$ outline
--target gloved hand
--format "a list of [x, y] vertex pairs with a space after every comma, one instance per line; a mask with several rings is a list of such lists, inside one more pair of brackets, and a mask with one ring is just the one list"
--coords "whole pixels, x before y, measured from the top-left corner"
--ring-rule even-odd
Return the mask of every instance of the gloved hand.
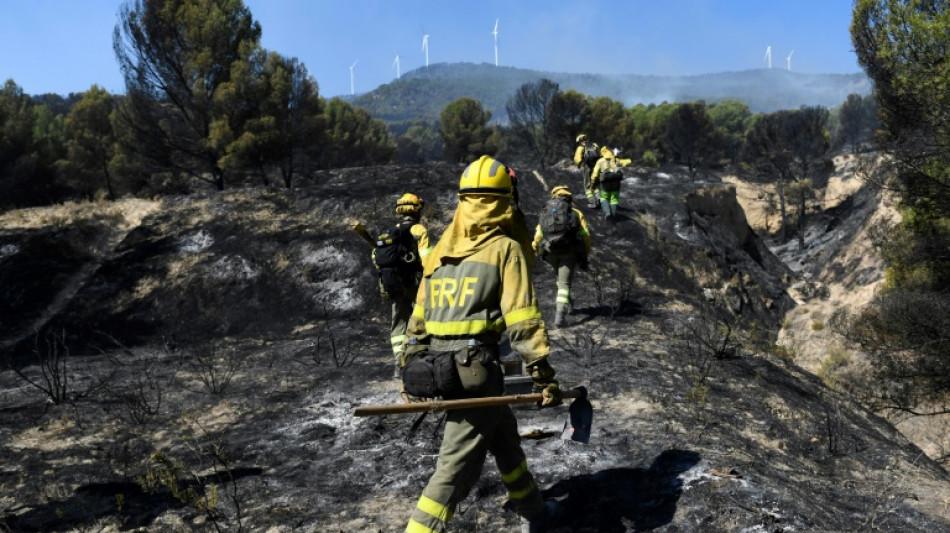
[[558, 405], [562, 403], [562, 396], [558, 382], [554, 377], [556, 373], [545, 357], [527, 366], [526, 369], [531, 376], [534, 382], [533, 389], [537, 392], [541, 392], [542, 396], [542, 400], [539, 404], [540, 407], [549, 407]]
[[556, 380], [547, 384], [541, 391], [542, 395], [542, 399], [538, 406], [542, 408], [549, 407], [553, 407], [562, 404], [562, 394], [557, 381]]

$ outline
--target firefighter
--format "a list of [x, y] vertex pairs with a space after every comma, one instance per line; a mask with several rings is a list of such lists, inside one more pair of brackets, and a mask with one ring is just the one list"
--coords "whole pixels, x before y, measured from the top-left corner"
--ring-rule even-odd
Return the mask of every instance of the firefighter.
[[[380, 288], [382, 294], [391, 300], [391, 335], [390, 339], [395, 361], [394, 378], [399, 378], [402, 358], [402, 353], [406, 338], [406, 331], [411, 314], [417, 287], [419, 283], [419, 277], [408, 273], [413, 283], [407, 281], [400, 284], [409, 287], [404, 291], [393, 290], [387, 291], [381, 283]], [[401, 216], [399, 224], [409, 226], [409, 230], [416, 245], [417, 255], [417, 261], [422, 262], [432, 251], [427, 228], [420, 223], [424, 201], [416, 195], [411, 193], [405, 193], [398, 200], [396, 206], [396, 213]], [[421, 273], [421, 264], [417, 264], [418, 269]], [[374, 249], [374, 261], [376, 252]]]
[[[424, 271], [407, 332], [409, 339], [405, 357], [409, 360], [423, 351], [459, 353], [476, 345], [486, 356], [483, 363], [492, 369], [485, 393], [474, 396], [494, 396], [503, 392], [503, 375], [498, 365], [498, 343], [506, 330], [513, 349], [519, 353], [543, 398], [541, 408], [561, 403], [561, 392], [549, 361], [549, 340], [532, 285], [530, 262], [530, 234], [512, 199], [514, 183], [505, 164], [484, 155], [464, 169], [459, 184], [459, 203], [452, 221], [424, 265]], [[556, 501], [544, 502], [526, 463], [514, 414], [508, 405], [448, 411], [436, 469], [422, 493], [405, 531], [409, 533], [443, 533], [459, 502], [466, 497], [479, 478], [488, 451], [494, 457], [509, 498], [524, 522], [523, 531], [544, 531], [560, 512]]]
[[588, 202], [588, 207], [594, 209], [600, 209], [600, 204], [598, 198], [597, 188], [592, 182], [591, 177], [596, 164], [599, 159], [599, 146], [594, 142], [589, 140], [586, 134], [581, 133], [576, 139], [577, 147], [573, 158], [576, 165], [582, 171], [584, 178], [583, 184]]
[[[570, 314], [572, 304], [570, 291], [575, 269], [579, 267], [586, 270], [591, 249], [590, 232], [584, 215], [577, 209], [573, 207], [572, 194], [565, 184], [552, 188], [551, 199], [545, 209], [536, 228], [532, 248], [553, 267], [557, 277], [556, 311], [553, 326], [558, 327], [563, 325], [566, 315]], [[566, 221], [555, 215], [562, 210], [567, 210], [568, 216]]]
[[629, 159], [623, 159], [616, 157], [617, 153], [605, 146], [601, 148], [601, 157], [596, 163], [591, 176], [592, 183], [601, 187], [600, 198], [605, 220], [616, 221], [621, 182], [623, 178], [621, 167], [629, 166], [633, 161]]

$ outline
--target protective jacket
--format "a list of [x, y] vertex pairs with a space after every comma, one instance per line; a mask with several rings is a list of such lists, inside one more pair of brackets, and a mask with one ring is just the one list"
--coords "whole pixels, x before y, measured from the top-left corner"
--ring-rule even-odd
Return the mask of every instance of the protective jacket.
[[[431, 253], [432, 249], [429, 238], [427, 228], [417, 221], [410, 229], [410, 232], [413, 236], [417, 244], [420, 259], [423, 260]], [[404, 219], [411, 219], [414, 217], [404, 217]]]
[[530, 365], [548, 356], [550, 348], [531, 280], [531, 274], [520, 244], [506, 236], [497, 236], [471, 255], [457, 261], [445, 262], [430, 275], [424, 277], [419, 289], [407, 332], [410, 337], [415, 337], [420, 345], [428, 345], [431, 350], [442, 351], [463, 349], [471, 338], [485, 344], [498, 344], [503, 332], [507, 331], [513, 349]]
[[591, 179], [593, 184], [597, 184], [601, 182], [604, 174], [614, 170], [619, 170], [620, 167], [627, 167], [632, 163], [632, 159], [624, 159], [604, 156], [597, 161], [592, 172]]

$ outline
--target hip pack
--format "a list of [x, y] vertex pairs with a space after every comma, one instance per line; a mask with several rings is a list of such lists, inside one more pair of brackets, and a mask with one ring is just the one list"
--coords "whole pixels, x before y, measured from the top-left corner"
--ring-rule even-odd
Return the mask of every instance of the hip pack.
[[457, 351], [434, 352], [422, 351], [408, 357], [402, 372], [402, 377], [405, 391], [414, 397], [455, 399], [494, 395], [501, 393], [503, 388], [503, 377], [498, 362], [497, 347], [485, 345], [472, 345]]

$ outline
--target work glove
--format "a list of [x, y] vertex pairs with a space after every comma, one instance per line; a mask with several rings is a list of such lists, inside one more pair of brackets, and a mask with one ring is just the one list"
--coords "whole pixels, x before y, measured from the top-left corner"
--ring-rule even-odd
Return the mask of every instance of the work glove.
[[552, 407], [562, 403], [562, 396], [558, 382], [554, 377], [556, 373], [548, 362], [546, 357], [527, 366], [527, 371], [534, 381], [533, 390], [542, 394], [542, 399], [539, 403], [539, 407]]
[[558, 383], [555, 379], [554, 381], [545, 385], [543, 389], [541, 389], [542, 399], [539, 403], [538, 406], [542, 408], [547, 407], [553, 407], [562, 404], [562, 394]]

